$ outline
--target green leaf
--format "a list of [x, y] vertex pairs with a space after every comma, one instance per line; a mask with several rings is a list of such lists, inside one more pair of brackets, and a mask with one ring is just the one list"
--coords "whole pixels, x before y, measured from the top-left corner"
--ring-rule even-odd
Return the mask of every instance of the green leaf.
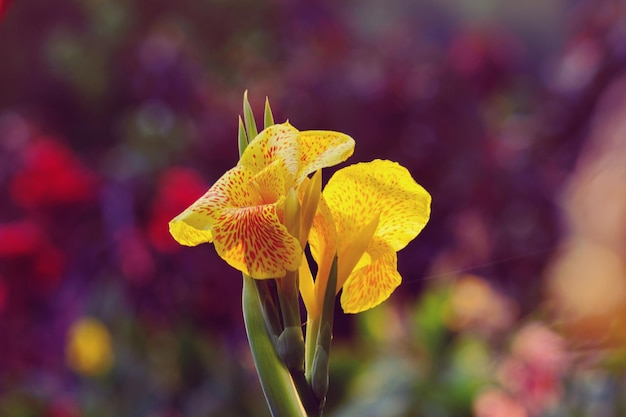
[[249, 141], [253, 140], [258, 134], [257, 128], [252, 109], [248, 100], [247, 89], [244, 93], [243, 103], [243, 107], [245, 127], [248, 135]]
[[247, 147], [248, 143], [248, 139], [242, 118], [241, 119], [241, 115], [239, 118], [238, 137], [238, 143], [239, 155], [241, 158], [241, 156]]
[[266, 97], [265, 103], [264, 120], [264, 127], [266, 128], [271, 126], [275, 124], [274, 121], [268, 98]]

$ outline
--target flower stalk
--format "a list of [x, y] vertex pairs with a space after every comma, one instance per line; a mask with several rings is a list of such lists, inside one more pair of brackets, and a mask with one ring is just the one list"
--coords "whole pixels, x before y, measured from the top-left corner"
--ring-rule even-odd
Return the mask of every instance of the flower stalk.
[[289, 371], [277, 354], [274, 342], [267, 327], [262, 309], [262, 304], [255, 280], [244, 274], [243, 281], [242, 306], [245, 326], [253, 359], [265, 397], [273, 417], [309, 417], [301, 401], [296, 387]]

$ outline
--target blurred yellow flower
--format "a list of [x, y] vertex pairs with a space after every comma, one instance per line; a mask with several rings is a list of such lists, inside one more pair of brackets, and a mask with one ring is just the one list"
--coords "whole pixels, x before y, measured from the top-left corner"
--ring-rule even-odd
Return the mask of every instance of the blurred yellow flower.
[[401, 277], [397, 270], [397, 253], [419, 234], [429, 220], [431, 195], [413, 179], [408, 170], [397, 163], [385, 160], [375, 160], [370, 162], [351, 165], [336, 172], [324, 188], [309, 239], [312, 254], [318, 265], [317, 277], [313, 283], [310, 274], [301, 274], [301, 292], [309, 314], [315, 315], [321, 308], [327, 278], [335, 253], [338, 259], [337, 292], [342, 288], [341, 305], [345, 313], [356, 313], [372, 308], [388, 298], [401, 281]]
[[449, 310], [447, 318], [447, 325], [453, 330], [469, 329], [485, 335], [490, 335], [496, 332], [507, 330], [514, 323], [516, 309], [512, 302], [493, 288], [491, 284], [478, 275], [467, 274], [460, 277], [452, 286], [449, 301]]
[[299, 131], [288, 123], [269, 126], [257, 135], [248, 145], [236, 166], [227, 172], [200, 198], [169, 223], [170, 233], [181, 244], [191, 246], [206, 242], [213, 242], [218, 254], [233, 267], [250, 276], [259, 279], [283, 277], [287, 270], [295, 271], [302, 262], [302, 248], [298, 238], [289, 233], [284, 223], [286, 197], [292, 189], [297, 191], [308, 175], [321, 168], [334, 165], [347, 159], [353, 152], [354, 140], [345, 134], [329, 131]]
[[88, 376], [95, 376], [100, 375], [106, 372], [111, 368], [114, 358], [110, 333], [102, 322], [94, 318], [82, 318], [73, 323], [68, 332], [66, 342], [66, 358], [68, 366], [77, 373]]

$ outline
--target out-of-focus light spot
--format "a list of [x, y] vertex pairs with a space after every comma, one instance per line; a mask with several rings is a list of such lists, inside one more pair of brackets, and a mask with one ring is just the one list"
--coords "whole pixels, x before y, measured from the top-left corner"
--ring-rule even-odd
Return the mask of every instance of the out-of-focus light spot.
[[158, 30], [145, 39], [140, 48], [138, 53], [141, 64], [149, 71], [159, 72], [167, 69], [174, 65], [179, 55], [182, 33], [178, 27], [174, 26], [167, 26]]
[[511, 302], [492, 288], [490, 284], [480, 277], [473, 275], [464, 275], [453, 285], [449, 304], [450, 310], [447, 324], [454, 330], [471, 329], [488, 334], [506, 329], [514, 320], [514, 309]]
[[576, 169], [571, 178], [562, 199], [565, 215], [568, 238], [564, 241], [563, 250], [553, 259], [551, 268], [547, 272], [550, 306], [557, 322], [565, 333], [579, 345], [612, 348], [625, 346], [626, 337], [626, 196], [624, 185], [626, 181], [626, 142], [624, 138], [626, 134], [626, 83], [622, 79], [612, 85], [599, 103], [591, 125], [587, 144], [580, 154]]
[[[552, 268], [549, 285], [551, 297], [557, 315], [562, 323], [578, 336], [591, 341], [601, 342], [616, 336], [622, 339], [626, 338], [626, 329], [623, 315], [626, 308], [626, 265], [623, 259], [610, 249], [602, 245], [589, 240], [583, 239], [571, 243]], [[614, 331], [621, 333], [611, 335]]]
[[101, 375], [109, 371], [112, 366], [114, 359], [111, 336], [108, 330], [101, 321], [94, 318], [84, 317], [73, 323], [68, 332], [66, 348], [66, 358], [68, 366], [77, 373], [87, 376], [96, 376]]
[[174, 126], [175, 118], [170, 108], [164, 102], [157, 100], [150, 100], [145, 103], [142, 106], [139, 110], [136, 121], [139, 132], [144, 136], [155, 136], [153, 135], [167, 136], [171, 131]]
[[474, 416], [479, 417], [528, 417], [528, 413], [522, 404], [516, 399], [503, 391], [499, 389], [489, 389], [482, 392], [474, 401], [473, 408]]
[[583, 39], [572, 44], [568, 50], [557, 64], [554, 73], [550, 82], [553, 88], [561, 93], [570, 94], [576, 93], [585, 88], [595, 75], [600, 65], [603, 55], [600, 45], [593, 41], [587, 39]]

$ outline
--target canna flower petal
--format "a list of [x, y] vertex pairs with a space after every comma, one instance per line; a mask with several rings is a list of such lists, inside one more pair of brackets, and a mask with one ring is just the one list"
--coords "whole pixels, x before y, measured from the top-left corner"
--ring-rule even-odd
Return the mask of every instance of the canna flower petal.
[[228, 209], [223, 211], [214, 226], [215, 241], [214, 243], [217, 253], [232, 266], [250, 276], [257, 279], [275, 278], [284, 276], [287, 270], [297, 270], [301, 261], [302, 251], [298, 240], [290, 234], [279, 218], [279, 207], [284, 204], [284, 197], [278, 203], [235, 209]]
[[251, 170], [243, 166], [238, 166], [226, 172], [205, 194], [182, 213], [170, 222], [170, 233], [182, 245], [193, 246], [207, 242], [214, 242], [218, 254], [232, 266], [255, 278], [265, 278], [284, 276], [286, 269], [293, 270], [298, 268], [301, 250], [297, 239], [289, 234], [281, 221], [284, 198], [280, 190], [284, 189], [285, 166], [280, 161], [276, 161], [255, 175]]
[[300, 152], [300, 163], [298, 171], [298, 182], [301, 182], [304, 177], [322, 168], [333, 166], [344, 161], [353, 154], [355, 143], [351, 137], [342, 133], [331, 131], [304, 131], [299, 133], [299, 139], [301, 147]]
[[305, 177], [321, 168], [332, 166], [346, 160], [353, 153], [355, 144], [353, 139], [349, 136], [339, 132], [329, 131], [299, 131], [287, 122], [282, 124], [273, 125], [263, 130], [248, 146], [242, 156], [239, 164], [247, 166], [254, 171], [258, 171], [279, 158], [284, 160], [290, 174], [294, 176], [296, 187], [303, 181]]
[[386, 300], [401, 283], [401, 277], [397, 270], [397, 254], [389, 244], [380, 238], [373, 238], [366, 252], [369, 257], [367, 264], [361, 267], [357, 267], [344, 284], [340, 300], [344, 313], [358, 313], [374, 307]]
[[331, 230], [326, 214], [320, 210], [319, 217], [314, 224], [309, 241], [312, 251], [321, 271], [330, 260], [320, 253], [322, 247], [331, 241], [335, 242], [339, 262], [338, 289], [343, 287], [342, 304], [344, 311], [352, 313], [366, 310], [384, 301], [399, 284], [401, 280], [396, 268], [396, 252], [406, 246], [423, 228], [429, 219], [431, 198], [427, 191], [415, 182], [406, 168], [394, 162], [381, 160], [352, 165], [336, 172], [325, 187], [322, 201], [328, 206], [336, 231]]
[[[309, 243], [312, 255], [318, 266], [315, 282], [315, 296], [316, 303], [308, 303], [313, 306], [313, 310], [307, 306], [307, 310], [309, 314], [314, 315], [319, 312], [322, 306], [323, 295], [326, 287], [325, 283], [328, 278], [333, 258], [337, 252], [337, 230], [330, 210], [323, 197], [321, 197], [309, 236]], [[301, 283], [301, 292], [304, 293]], [[323, 287], [320, 282], [324, 282]]]
[[[256, 174], [277, 160], [282, 160], [287, 172], [290, 176], [290, 180], [294, 179], [298, 169], [300, 154], [300, 147], [298, 136], [300, 132], [288, 123], [284, 123], [271, 126], [265, 129], [261, 132], [250, 142], [242, 155], [238, 165], [243, 165]], [[291, 181], [286, 181], [286, 184], [291, 185]]]
[[256, 189], [246, 186], [251, 181], [253, 176], [251, 171], [243, 167], [238, 166], [226, 172], [207, 192], [179, 215], [169, 222], [169, 229], [171, 234], [181, 245], [192, 246], [207, 242], [213, 242], [214, 238], [212, 228], [220, 213], [223, 209], [258, 205], [263, 203]]
[[323, 194], [337, 222], [338, 228], [338, 235], [348, 241], [377, 215], [381, 215], [375, 235], [384, 239], [396, 251], [403, 248], [418, 235], [429, 219], [431, 198], [428, 192], [413, 179], [407, 169], [395, 162], [383, 160], [375, 160], [371, 162], [355, 164], [340, 170], [329, 180]]

